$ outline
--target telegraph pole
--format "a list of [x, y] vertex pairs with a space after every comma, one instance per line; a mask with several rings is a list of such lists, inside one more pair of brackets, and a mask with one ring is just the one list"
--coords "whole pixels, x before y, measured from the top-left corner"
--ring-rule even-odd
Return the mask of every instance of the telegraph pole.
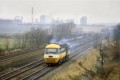
[[34, 8], [32, 6], [32, 13], [31, 11], [32, 15], [32, 23], [33, 25], [33, 20]]

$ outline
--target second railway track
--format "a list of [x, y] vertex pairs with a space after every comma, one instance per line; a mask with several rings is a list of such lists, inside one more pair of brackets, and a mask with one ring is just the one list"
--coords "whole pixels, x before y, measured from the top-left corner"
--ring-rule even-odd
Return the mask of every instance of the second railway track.
[[43, 59], [36, 61], [32, 63], [31, 63], [19, 68], [19, 69], [13, 71], [0, 76], [0, 80], [8, 80], [14, 77], [27, 71], [40, 65], [44, 63]]

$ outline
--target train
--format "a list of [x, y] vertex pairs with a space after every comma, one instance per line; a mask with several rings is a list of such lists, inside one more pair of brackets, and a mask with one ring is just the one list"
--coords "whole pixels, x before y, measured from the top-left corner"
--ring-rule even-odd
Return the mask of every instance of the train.
[[61, 64], [63, 62], [68, 60], [69, 59], [70, 49], [68, 45], [66, 44], [52, 43], [50, 44], [48, 44], [45, 48], [44, 56], [44, 60], [47, 65], [56, 64]]

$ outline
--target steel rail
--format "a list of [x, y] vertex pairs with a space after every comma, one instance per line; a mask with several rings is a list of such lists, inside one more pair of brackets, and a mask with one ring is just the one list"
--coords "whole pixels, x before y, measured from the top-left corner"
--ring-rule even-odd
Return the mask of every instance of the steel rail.
[[14, 77], [27, 71], [40, 65], [44, 63], [44, 60], [42, 59], [40, 60], [36, 60], [38, 61], [33, 62], [22, 67], [20, 67], [20, 68], [5, 74], [0, 76], [0, 79], [3, 80], [7, 80]]

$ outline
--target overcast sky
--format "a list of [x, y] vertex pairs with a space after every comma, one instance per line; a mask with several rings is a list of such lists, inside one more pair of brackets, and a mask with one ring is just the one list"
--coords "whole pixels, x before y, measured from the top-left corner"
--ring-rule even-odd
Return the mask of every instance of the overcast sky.
[[69, 19], [73, 18], [78, 22], [82, 16], [87, 16], [88, 19], [88, 23], [113, 23], [120, 22], [120, 0], [0, 0], [0, 18], [9, 19], [14, 19], [15, 16], [22, 16], [24, 17], [24, 21], [31, 21], [31, 8], [34, 7], [34, 18], [39, 18], [40, 15], [44, 14], [54, 18]]

